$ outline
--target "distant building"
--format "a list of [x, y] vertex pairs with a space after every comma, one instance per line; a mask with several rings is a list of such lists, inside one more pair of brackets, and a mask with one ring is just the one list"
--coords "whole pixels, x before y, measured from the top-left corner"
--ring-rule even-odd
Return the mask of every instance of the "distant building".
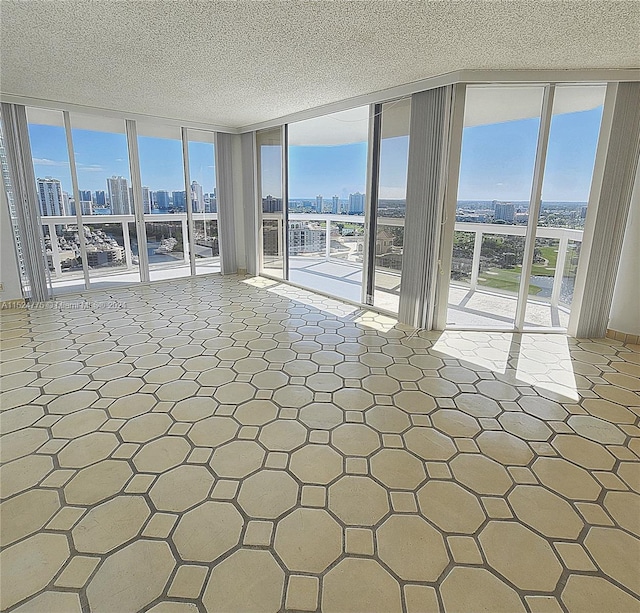
[[360, 193], [359, 191], [354, 194], [349, 194], [349, 202], [348, 206], [347, 213], [351, 215], [360, 215], [364, 213], [365, 205], [365, 194]]
[[192, 181], [191, 186], [191, 190], [192, 212], [205, 212], [205, 204], [202, 186], [196, 181]]
[[320, 251], [324, 252], [326, 235], [326, 229], [318, 228], [307, 222], [289, 222], [289, 254], [294, 255], [312, 253]]
[[155, 192], [155, 199], [157, 208], [161, 211], [167, 211], [170, 206], [170, 201], [169, 192], [164, 190], [159, 190]]
[[92, 196], [92, 192], [89, 190], [81, 190], [79, 191], [80, 199], [81, 201], [86, 202], [90, 202], [93, 200]]
[[186, 210], [186, 196], [185, 191], [173, 191], [172, 194], [173, 206], [175, 209]]
[[318, 195], [317, 197], [316, 195], [315, 208], [316, 212], [322, 212], [323, 210], [323, 197], [322, 195]]
[[51, 177], [37, 178], [37, 184], [40, 207], [40, 212], [42, 216], [60, 216], [65, 215], [63, 197], [60, 180]]
[[510, 203], [503, 203], [497, 202], [495, 205], [494, 221], [502, 221], [510, 223], [513, 223], [515, 218], [515, 208], [514, 204]]
[[338, 214], [340, 211], [340, 206], [339, 197], [335, 194], [332, 198], [332, 211], [330, 211], [334, 214]]
[[106, 204], [106, 195], [105, 191], [99, 190], [95, 192], [94, 201], [96, 205], [103, 206], [103, 208]]
[[283, 209], [282, 198], [276, 198], [270, 195], [269, 195], [262, 199], [262, 209], [263, 213], [281, 213]]
[[128, 182], [126, 178], [119, 176], [112, 176], [111, 178], [107, 178], [107, 185], [111, 210], [111, 214], [118, 215], [127, 215], [131, 213], [129, 195]]
[[150, 190], [148, 186], [142, 186], [142, 192], [143, 214], [150, 214], [151, 212], [152, 201], [151, 200], [151, 194]]

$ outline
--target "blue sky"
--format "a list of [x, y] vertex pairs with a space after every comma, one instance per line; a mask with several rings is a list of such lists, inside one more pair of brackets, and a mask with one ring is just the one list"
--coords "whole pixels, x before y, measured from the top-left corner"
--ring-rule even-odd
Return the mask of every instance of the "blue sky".
[[[539, 121], [535, 118], [464, 129], [458, 199], [463, 200], [529, 200]], [[542, 199], [549, 201], [587, 201], [602, 109], [553, 116]], [[289, 153], [289, 192], [292, 199], [313, 199], [318, 193], [329, 199], [336, 194], [344, 200], [353, 192], [365, 190], [367, 145], [363, 142], [336, 146], [291, 146]], [[129, 177], [125, 135], [74, 129], [74, 143], [80, 189], [99, 190], [106, 189], [106, 178], [114, 174]], [[181, 143], [177, 140], [139, 137], [142, 182], [153, 190], [165, 189], [169, 191], [184, 189]], [[64, 130], [55, 126], [31, 125], [30, 131], [36, 176], [51, 176], [61, 179], [65, 191], [72, 192]], [[406, 186], [407, 137], [383, 140], [381, 161], [380, 198], [403, 198]], [[190, 142], [190, 178], [202, 184], [205, 192], [211, 192], [215, 185], [213, 145], [209, 143]], [[263, 147], [263, 194], [279, 195], [280, 147]]]
[[[74, 144], [79, 190], [106, 190], [106, 178], [116, 174], [130, 179], [126, 136], [122, 134], [81, 130], [73, 130]], [[139, 152], [142, 182], [153, 190], [184, 191], [184, 182], [181, 140], [139, 137]], [[64, 129], [58, 126], [36, 125], [30, 124], [29, 129], [36, 177], [52, 176], [60, 179], [64, 190], [71, 193], [72, 189]], [[212, 143], [190, 142], [189, 146], [190, 178], [199, 182], [203, 187], [204, 192], [212, 192], [215, 184], [214, 156]]]

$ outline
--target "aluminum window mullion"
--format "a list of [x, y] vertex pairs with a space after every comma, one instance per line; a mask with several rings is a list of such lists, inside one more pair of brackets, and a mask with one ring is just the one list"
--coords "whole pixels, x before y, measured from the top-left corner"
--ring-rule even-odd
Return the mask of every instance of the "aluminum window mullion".
[[87, 257], [86, 244], [86, 240], [82, 216], [81, 203], [77, 175], [70, 117], [69, 111], [63, 111], [64, 126], [65, 130], [72, 183], [72, 188], [74, 197], [76, 212], [76, 217], [80, 246], [83, 272], [85, 284], [85, 289], [90, 289], [90, 280]]
[[185, 183], [185, 196], [187, 219], [190, 272], [191, 276], [195, 276], [196, 274], [194, 225], [193, 214], [193, 208], [191, 194], [191, 190], [188, 143], [188, 127], [182, 127], [181, 131], [183, 155], [184, 179]]
[[[364, 236], [365, 236], [363, 278], [361, 293], [361, 303], [369, 305], [374, 305], [375, 279], [375, 259], [377, 228], [377, 214], [378, 208], [381, 136], [382, 118], [382, 104], [375, 104], [369, 106], [369, 125], [367, 167], [367, 191], [369, 195], [367, 199], [367, 207], [365, 211]], [[327, 231], [331, 231], [328, 226]]]
[[529, 280], [531, 275], [533, 258], [535, 249], [536, 233], [541, 203], [542, 190], [552, 115], [555, 90], [555, 84], [549, 84], [545, 88], [541, 112], [541, 120], [538, 139], [529, 207], [528, 219], [519, 290], [514, 323], [515, 330], [523, 331], [528, 296]]
[[139, 156], [138, 144], [137, 127], [135, 121], [127, 119], [125, 122], [133, 196], [133, 204], [138, 244], [139, 271], [141, 282], [150, 282], [150, 277], [145, 224]]
[[288, 281], [289, 277], [289, 242], [288, 219], [289, 196], [288, 173], [288, 125], [284, 124], [281, 129], [282, 151], [282, 183], [283, 205], [283, 279]]

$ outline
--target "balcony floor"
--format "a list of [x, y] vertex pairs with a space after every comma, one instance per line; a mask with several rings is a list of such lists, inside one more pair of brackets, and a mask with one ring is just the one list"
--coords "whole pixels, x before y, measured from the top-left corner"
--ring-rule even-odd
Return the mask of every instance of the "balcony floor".
[[579, 341], [561, 335], [417, 331], [378, 314], [264, 278], [208, 276], [65, 296], [52, 307], [1, 311], [1, 447], [0, 608], [4, 611], [197, 613], [293, 610], [381, 612], [440, 610], [450, 613], [549, 611], [627, 613], [638, 610], [640, 542], [640, 348], [609, 340]]

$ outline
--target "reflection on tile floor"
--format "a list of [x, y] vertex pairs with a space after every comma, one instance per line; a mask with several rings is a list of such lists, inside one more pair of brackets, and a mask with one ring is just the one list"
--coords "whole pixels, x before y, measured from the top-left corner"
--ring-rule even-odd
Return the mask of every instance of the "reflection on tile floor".
[[12, 611], [74, 612], [321, 611], [574, 612], [630, 612], [640, 610], [640, 494], [640, 352], [614, 341], [575, 341], [561, 336], [423, 332], [399, 325], [390, 319], [264, 279], [206, 277], [84, 294], [83, 299], [67, 297], [59, 309], [2, 312], [2, 442], [1, 609]]

